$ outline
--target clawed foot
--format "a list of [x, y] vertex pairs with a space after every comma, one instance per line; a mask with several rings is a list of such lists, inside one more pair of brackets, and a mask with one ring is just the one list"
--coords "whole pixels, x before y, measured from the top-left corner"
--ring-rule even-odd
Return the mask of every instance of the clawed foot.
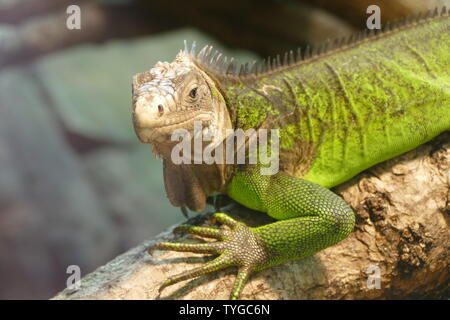
[[242, 290], [250, 275], [254, 271], [261, 270], [268, 259], [267, 253], [253, 228], [248, 227], [223, 213], [216, 213], [213, 217], [215, 220], [229, 227], [229, 229], [223, 229], [185, 225], [177, 227], [173, 232], [178, 232], [187, 233], [208, 238], [216, 239], [219, 241], [197, 244], [175, 243], [166, 242], [158, 243], [154, 247], [150, 248], [149, 252], [155, 250], [167, 250], [191, 252], [197, 253], [218, 254], [219, 256], [213, 260], [206, 263], [200, 267], [180, 273], [165, 280], [159, 289], [160, 293], [166, 287], [181, 281], [197, 277], [232, 266], [238, 266], [238, 271], [237, 276], [229, 299], [238, 299]]

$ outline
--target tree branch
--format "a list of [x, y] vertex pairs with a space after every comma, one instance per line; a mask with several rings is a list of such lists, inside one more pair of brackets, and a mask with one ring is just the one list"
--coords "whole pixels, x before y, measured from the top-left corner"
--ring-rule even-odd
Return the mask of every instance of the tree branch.
[[[448, 298], [450, 274], [450, 241], [449, 224], [450, 202], [450, 133], [447, 132], [428, 143], [399, 157], [373, 167], [336, 189], [357, 212], [357, 224], [354, 231], [347, 239], [309, 258], [284, 264], [258, 273], [251, 278], [242, 295], [242, 299], [381, 299], [404, 298]], [[165, 278], [204, 263], [205, 259], [199, 255], [177, 252], [155, 252], [151, 257], [145, 250], [158, 241], [189, 241], [187, 236], [172, 235], [171, 229], [120, 256], [83, 279], [78, 290], [64, 290], [53, 299], [153, 299], [157, 298], [216, 299], [227, 299], [233, 283], [235, 270], [223, 271], [188, 282], [181, 283], [168, 288], [159, 297], [158, 288]], [[232, 212], [232, 216], [255, 225], [269, 222], [266, 216], [236, 207]], [[380, 267], [381, 289], [369, 289], [367, 284], [369, 266]], [[200, 215], [189, 220], [190, 224], [205, 225], [208, 215]]]

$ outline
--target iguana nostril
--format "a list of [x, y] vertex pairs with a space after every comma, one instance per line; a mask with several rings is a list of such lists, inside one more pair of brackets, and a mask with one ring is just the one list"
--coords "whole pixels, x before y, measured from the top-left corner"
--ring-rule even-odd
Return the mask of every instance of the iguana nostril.
[[159, 116], [162, 116], [164, 113], [164, 109], [162, 105], [160, 104], [159, 103], [158, 108]]

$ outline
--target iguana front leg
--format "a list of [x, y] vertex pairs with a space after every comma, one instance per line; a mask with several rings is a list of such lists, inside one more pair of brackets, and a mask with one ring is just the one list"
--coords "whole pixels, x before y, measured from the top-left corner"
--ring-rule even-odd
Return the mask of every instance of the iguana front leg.
[[289, 261], [306, 257], [332, 245], [347, 237], [353, 228], [355, 220], [354, 214], [350, 207], [337, 195], [325, 188], [305, 180], [293, 177], [281, 172], [271, 176], [265, 176], [259, 175], [259, 169], [247, 169], [236, 173], [228, 188], [228, 193], [230, 197], [250, 208], [266, 212], [271, 216], [281, 221], [258, 227], [248, 227], [222, 213], [215, 214], [215, 218], [220, 222], [230, 227], [230, 230], [192, 226], [181, 226], [175, 231], [182, 231], [201, 236], [218, 239], [219, 241], [199, 244], [169, 243], [159, 243], [153, 249], [165, 250], [186, 251], [199, 253], [220, 254], [217, 258], [200, 267], [171, 277], [164, 282], [160, 289], [181, 281], [196, 277], [231, 266], [237, 266], [239, 270], [229, 299], [238, 299], [243, 288], [251, 273], [257, 271]]

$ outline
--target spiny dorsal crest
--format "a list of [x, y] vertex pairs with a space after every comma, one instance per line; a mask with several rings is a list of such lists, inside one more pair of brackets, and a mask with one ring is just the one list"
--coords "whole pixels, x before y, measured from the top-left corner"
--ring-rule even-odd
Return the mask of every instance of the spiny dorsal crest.
[[379, 30], [371, 30], [367, 29], [354, 35], [333, 40], [328, 40], [321, 44], [313, 47], [307, 46], [303, 49], [298, 48], [295, 54], [292, 50], [283, 54], [283, 59], [279, 54], [275, 57], [269, 57], [261, 61], [241, 64], [236, 61], [233, 57], [229, 58], [218, 51], [213, 49], [213, 46], [205, 45], [197, 54], [195, 40], [192, 44], [191, 48], [188, 48], [187, 41], [184, 42], [185, 47], [177, 57], [184, 55], [189, 57], [193, 61], [203, 70], [219, 78], [235, 78], [264, 76], [265, 74], [273, 72], [314, 59], [330, 52], [336, 50], [349, 46], [354, 46], [366, 39], [379, 36], [389, 32], [397, 30], [414, 23], [419, 23], [438, 16], [447, 16], [450, 12], [445, 6], [440, 10], [438, 8], [401, 20], [387, 23]]

